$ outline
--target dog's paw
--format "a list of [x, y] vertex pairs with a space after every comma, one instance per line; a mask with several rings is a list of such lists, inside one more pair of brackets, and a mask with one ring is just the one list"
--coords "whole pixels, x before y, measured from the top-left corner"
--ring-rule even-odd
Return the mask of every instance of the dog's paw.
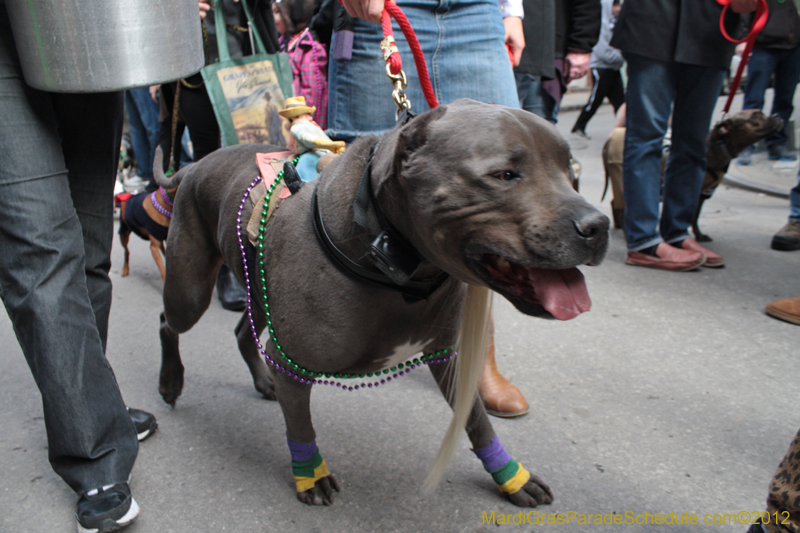
[[341, 488], [339, 483], [332, 474], [317, 480], [314, 487], [304, 492], [298, 492], [297, 497], [299, 501], [308, 505], [324, 505], [328, 506], [333, 504], [333, 500], [334, 492], [341, 492]]
[[159, 392], [165, 402], [174, 408], [178, 397], [182, 394], [184, 368], [179, 362], [177, 367], [168, 371], [166, 367], [162, 367], [159, 382]]
[[254, 385], [257, 391], [263, 395], [266, 400], [275, 401], [277, 400], [277, 398], [274, 384], [270, 378], [266, 377], [261, 377], [254, 380]]
[[505, 495], [515, 505], [521, 507], [535, 507], [540, 504], [551, 504], [554, 498], [549, 486], [542, 481], [538, 476], [531, 474], [530, 479], [521, 489], [514, 493]]

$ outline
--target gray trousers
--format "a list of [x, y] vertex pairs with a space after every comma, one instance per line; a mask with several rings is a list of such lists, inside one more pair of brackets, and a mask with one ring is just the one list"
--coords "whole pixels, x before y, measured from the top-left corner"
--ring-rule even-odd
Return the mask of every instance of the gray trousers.
[[5, 5], [0, 1], [0, 294], [41, 395], [51, 466], [76, 493], [127, 480], [139, 449], [135, 430], [125, 408], [114, 374], [104, 354], [111, 298], [110, 255], [113, 233], [113, 191], [122, 124], [122, 93], [90, 94], [53, 94], [31, 89], [23, 80]]

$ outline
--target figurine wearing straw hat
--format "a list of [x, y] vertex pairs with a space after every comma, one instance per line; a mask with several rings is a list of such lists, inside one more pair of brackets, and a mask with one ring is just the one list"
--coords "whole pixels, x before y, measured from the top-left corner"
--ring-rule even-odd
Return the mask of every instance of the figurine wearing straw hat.
[[291, 132], [296, 141], [297, 151], [301, 156], [296, 167], [299, 175], [303, 181], [313, 181], [318, 175], [318, 170], [325, 166], [326, 160], [320, 163], [320, 158], [328, 154], [337, 154], [343, 152], [345, 148], [345, 141], [332, 141], [317, 123], [313, 121], [312, 116], [316, 109], [313, 105], [308, 107], [304, 96], [286, 98], [285, 108], [278, 113], [291, 122]]

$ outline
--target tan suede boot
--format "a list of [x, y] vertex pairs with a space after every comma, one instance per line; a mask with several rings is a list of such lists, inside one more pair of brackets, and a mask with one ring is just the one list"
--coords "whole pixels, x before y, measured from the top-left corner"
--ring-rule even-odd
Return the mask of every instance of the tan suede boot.
[[766, 307], [766, 313], [771, 316], [789, 322], [800, 325], [800, 297], [793, 298], [790, 298], [778, 300], [768, 303]]
[[518, 388], [509, 382], [507, 378], [500, 374], [495, 359], [495, 352], [494, 337], [492, 336], [483, 372], [478, 387], [479, 393], [488, 414], [499, 417], [508, 418], [517, 417], [528, 413], [529, 406], [526, 400]]

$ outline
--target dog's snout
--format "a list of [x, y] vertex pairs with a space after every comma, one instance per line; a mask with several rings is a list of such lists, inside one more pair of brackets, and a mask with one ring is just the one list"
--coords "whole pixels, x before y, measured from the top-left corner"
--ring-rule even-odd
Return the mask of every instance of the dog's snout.
[[593, 212], [586, 213], [578, 219], [573, 221], [574, 226], [578, 234], [585, 239], [591, 239], [599, 235], [606, 233], [609, 229], [609, 218], [599, 212], [595, 211]]

